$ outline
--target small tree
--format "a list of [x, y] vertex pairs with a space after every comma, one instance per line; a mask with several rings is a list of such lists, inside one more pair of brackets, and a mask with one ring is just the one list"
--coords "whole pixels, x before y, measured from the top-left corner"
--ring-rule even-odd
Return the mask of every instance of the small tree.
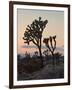
[[56, 40], [56, 35], [52, 37], [51, 36], [48, 38], [46, 38], [42, 41], [44, 42], [46, 46], [49, 50], [51, 53], [53, 57], [53, 66], [55, 64], [54, 61], [54, 52], [56, 48], [56, 42], [55, 38]]
[[35, 56], [38, 56], [38, 51], [35, 51]]
[[43, 54], [46, 56], [48, 56], [48, 52], [49, 54], [48, 50], [49, 49], [45, 50], [44, 49]]
[[39, 51], [40, 56], [42, 64], [43, 67], [42, 53], [41, 51], [42, 41], [42, 34], [45, 28], [47, 23], [48, 23], [48, 20], [43, 20], [45, 21], [41, 20], [41, 17], [39, 17], [39, 20], [35, 19], [32, 23], [31, 25], [27, 25], [26, 31], [25, 31], [23, 39], [24, 40], [26, 41], [23, 43], [27, 43], [29, 46], [30, 41], [31, 42], [36, 45]]
[[25, 53], [25, 58], [29, 58], [28, 59], [30, 58], [30, 53], [27, 53], [27, 50]]

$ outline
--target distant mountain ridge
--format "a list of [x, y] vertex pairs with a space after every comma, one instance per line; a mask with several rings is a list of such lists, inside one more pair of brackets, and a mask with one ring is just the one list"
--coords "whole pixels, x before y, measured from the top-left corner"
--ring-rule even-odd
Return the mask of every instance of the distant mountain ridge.
[[[56, 47], [55, 53], [56, 52], [58, 52], [62, 54], [63, 56], [64, 54], [64, 47]], [[36, 46], [29, 45], [29, 47], [27, 44], [26, 46], [22, 46], [19, 48], [29, 48], [27, 49], [31, 48], [35, 49], [33, 48], [37, 49], [38, 52], [38, 50]], [[47, 49], [46, 46], [42, 46], [42, 52]], [[24, 52], [19, 52], [21, 53], [17, 53], [23, 55], [26, 53]], [[31, 56], [35, 53], [33, 52], [27, 52], [30, 53]]]

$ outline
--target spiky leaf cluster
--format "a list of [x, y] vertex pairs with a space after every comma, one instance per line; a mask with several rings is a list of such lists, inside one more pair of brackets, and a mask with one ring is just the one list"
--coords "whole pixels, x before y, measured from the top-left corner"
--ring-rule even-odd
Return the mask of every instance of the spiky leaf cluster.
[[24, 38], [26, 44], [27, 42], [28, 46], [30, 42], [32, 42], [36, 45], [39, 46], [40, 42], [40, 40], [42, 37], [42, 33], [44, 29], [45, 28], [47, 23], [49, 22], [46, 20], [43, 21], [40, 16], [38, 20], [36, 19], [33, 21], [31, 25], [27, 25], [26, 30], [24, 34], [23, 40]]

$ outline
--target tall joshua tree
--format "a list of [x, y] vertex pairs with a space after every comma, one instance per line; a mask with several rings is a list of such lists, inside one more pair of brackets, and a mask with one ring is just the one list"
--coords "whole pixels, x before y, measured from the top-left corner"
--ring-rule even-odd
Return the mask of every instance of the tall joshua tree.
[[46, 38], [42, 41], [44, 42], [46, 46], [49, 50], [51, 53], [53, 57], [53, 66], [54, 64], [54, 52], [56, 48], [56, 35], [52, 37], [51, 35], [49, 38]]
[[42, 42], [42, 34], [45, 28], [47, 23], [48, 23], [48, 20], [44, 20], [44, 22], [41, 18], [40, 16], [38, 20], [36, 19], [33, 21], [31, 25], [27, 25], [26, 31], [25, 31], [23, 39], [24, 40], [26, 41], [23, 43], [27, 43], [29, 46], [30, 41], [31, 42], [36, 45], [39, 51], [40, 56], [42, 64], [43, 66], [42, 54], [41, 50]]

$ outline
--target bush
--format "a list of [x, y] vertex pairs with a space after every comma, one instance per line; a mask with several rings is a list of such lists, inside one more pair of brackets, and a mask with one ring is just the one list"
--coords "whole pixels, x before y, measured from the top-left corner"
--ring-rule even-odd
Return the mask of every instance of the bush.
[[39, 59], [39, 61], [35, 60], [29, 60], [29, 62], [20, 64], [18, 62], [18, 72], [22, 72], [31, 73], [36, 71], [40, 69], [41, 67], [41, 63]]

